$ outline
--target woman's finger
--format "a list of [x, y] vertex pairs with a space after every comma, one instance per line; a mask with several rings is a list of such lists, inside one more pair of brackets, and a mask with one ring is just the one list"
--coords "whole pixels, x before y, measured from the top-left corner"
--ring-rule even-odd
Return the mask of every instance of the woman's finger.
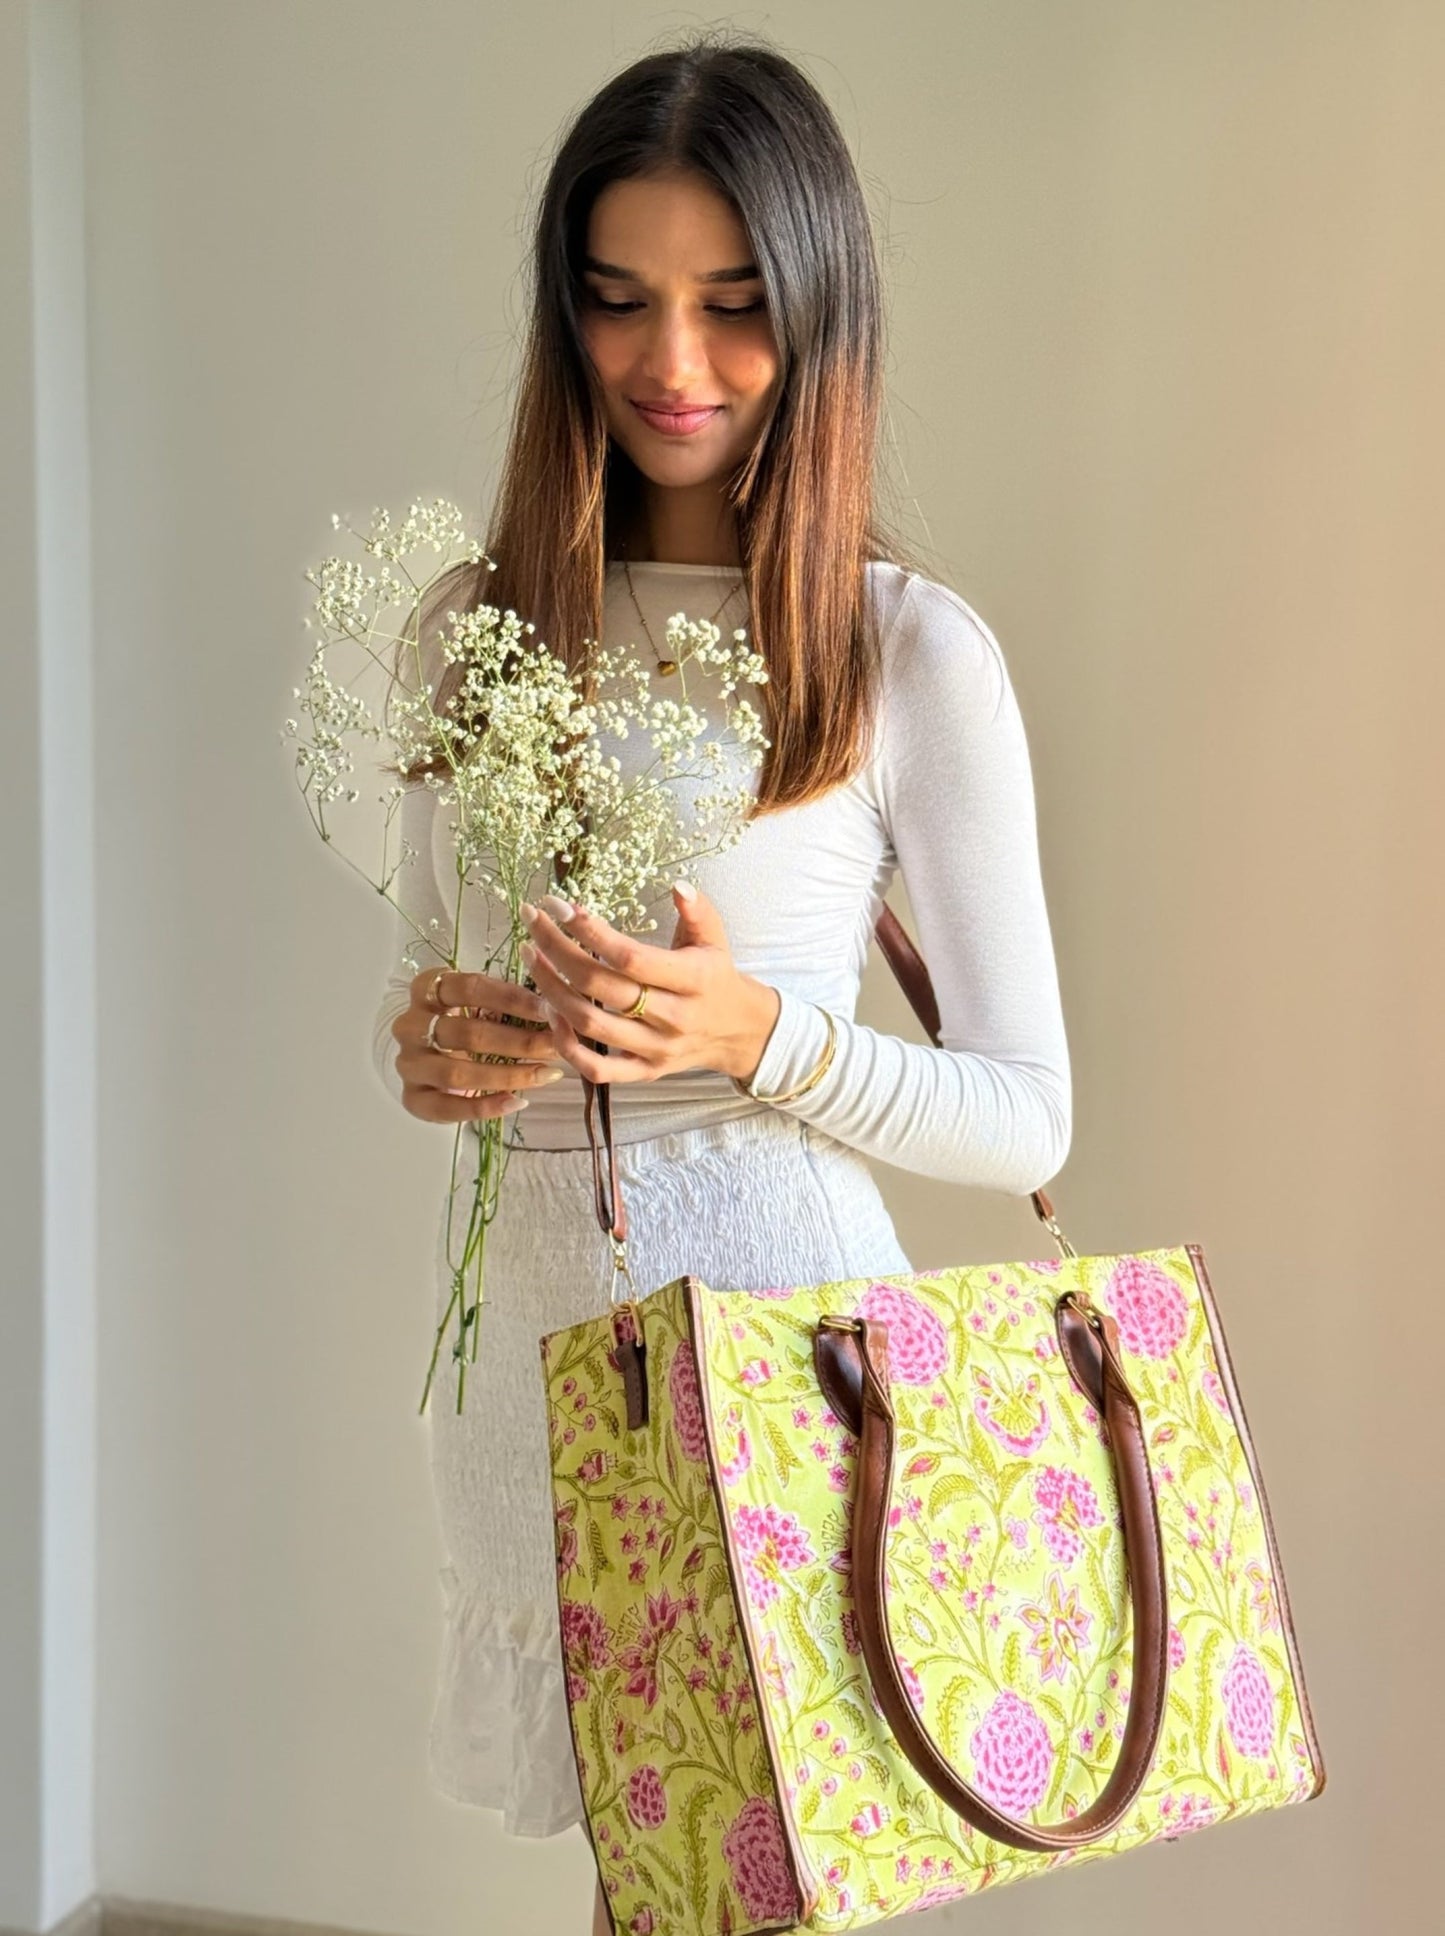
[[683, 950], [660, 948], [624, 934], [590, 911], [579, 907], [563, 926], [545, 909], [523, 904], [521, 913], [535, 944], [541, 947], [567, 981], [610, 1006], [625, 1007], [634, 999], [640, 982], [652, 989], [683, 994], [695, 990], [696, 972]]
[[[626, 1052], [610, 1049], [605, 1055], [583, 1043], [567, 1018], [558, 1010], [553, 1010], [551, 1020], [559, 1051], [569, 1064], [590, 1080], [598, 1082], [629, 1082], [653, 1080], [661, 1071], [656, 1062]], [[601, 1012], [592, 1007], [591, 1013], [596, 1016]], [[597, 1034], [595, 1040], [606, 1039]], [[589, 1025], [586, 1033], [593, 1034]]]
[[[556, 1062], [556, 1042], [548, 1027], [534, 1025], [532, 1018], [508, 1020], [489, 1012], [481, 1015], [459, 1009], [436, 1014], [432, 1011], [412, 1010], [407, 1024], [415, 1042], [458, 1058], [479, 1060], [491, 1056], [525, 1064], [533, 1061]], [[541, 996], [533, 996], [538, 1005], [537, 1021], [545, 1024]]]
[[423, 1008], [465, 1008], [507, 1013], [524, 1018], [538, 1018], [541, 1012], [537, 994], [506, 978], [478, 972], [452, 969], [437, 970], [433, 968], [421, 971], [413, 980], [411, 992], [414, 1005]]
[[[583, 1034], [637, 1060], [654, 1060], [671, 1034], [665, 1007], [675, 999], [664, 992], [660, 998], [650, 993], [644, 1018], [630, 1018], [604, 1003], [600, 1006], [559, 974], [542, 949], [524, 949], [523, 956], [551, 1012], [555, 1031], [559, 1017], [571, 1025], [573, 1038]], [[624, 982], [619, 1004], [625, 1008], [637, 997], [637, 986]], [[655, 1024], [660, 1019], [665, 1023], [661, 1032]]]

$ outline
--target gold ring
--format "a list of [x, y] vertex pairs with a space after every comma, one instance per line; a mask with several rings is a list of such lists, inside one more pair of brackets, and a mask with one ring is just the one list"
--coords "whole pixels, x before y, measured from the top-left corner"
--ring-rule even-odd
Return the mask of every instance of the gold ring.
[[442, 1010], [443, 1006], [439, 997], [439, 984], [443, 976], [448, 970], [444, 968], [437, 971], [432, 981], [426, 997], [427, 1004], [434, 1009]]
[[626, 1018], [639, 1018], [644, 1014], [650, 987], [646, 984], [640, 984], [640, 990], [638, 996], [630, 1007], [617, 1013]]

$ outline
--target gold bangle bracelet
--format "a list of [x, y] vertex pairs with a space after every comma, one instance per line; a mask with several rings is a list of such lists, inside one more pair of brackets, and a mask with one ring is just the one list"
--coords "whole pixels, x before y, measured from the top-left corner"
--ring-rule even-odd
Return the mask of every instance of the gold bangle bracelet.
[[822, 1078], [833, 1061], [837, 1043], [837, 1032], [835, 1020], [831, 1012], [817, 1004], [813, 1004], [824, 1015], [828, 1031], [828, 1040], [816, 1066], [803, 1083], [792, 1091], [770, 1096], [760, 1095], [735, 1076], [732, 1080], [739, 1092], [753, 1099], [775, 1104], [790, 1102], [811, 1090]]

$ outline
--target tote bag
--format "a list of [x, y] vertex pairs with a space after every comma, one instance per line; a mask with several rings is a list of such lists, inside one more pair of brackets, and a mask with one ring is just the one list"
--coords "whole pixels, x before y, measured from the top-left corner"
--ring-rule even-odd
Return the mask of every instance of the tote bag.
[[[728, 1936], [862, 1928], [998, 1885], [1317, 1795], [1325, 1782], [1273, 1527], [1201, 1246], [1078, 1257], [1041, 1189], [1030, 1197], [1061, 1256], [811, 1285], [716, 1291], [692, 1274], [632, 1296], [607, 1084], [586, 1085], [598, 1219], [614, 1246], [611, 1307], [540, 1341], [550, 1435], [562, 1668], [586, 1820], [614, 1930], [633, 1936]], [[886, 906], [875, 933], [931, 1039], [940, 1027], [927, 968]]]

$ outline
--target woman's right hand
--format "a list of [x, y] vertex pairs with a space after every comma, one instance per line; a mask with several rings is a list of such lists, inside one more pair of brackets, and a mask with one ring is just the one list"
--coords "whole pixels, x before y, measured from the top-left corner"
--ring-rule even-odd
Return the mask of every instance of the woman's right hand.
[[[411, 981], [409, 1006], [392, 1021], [391, 1030], [400, 1047], [393, 1063], [403, 1083], [402, 1104], [413, 1115], [427, 1122], [458, 1122], [512, 1113], [524, 1106], [521, 1091], [564, 1076], [568, 1070], [545, 1019], [541, 996], [510, 980], [486, 974], [432, 967], [420, 971]], [[426, 1045], [427, 1030], [435, 1019], [434, 1048]], [[473, 1054], [504, 1060], [472, 1060]]]

